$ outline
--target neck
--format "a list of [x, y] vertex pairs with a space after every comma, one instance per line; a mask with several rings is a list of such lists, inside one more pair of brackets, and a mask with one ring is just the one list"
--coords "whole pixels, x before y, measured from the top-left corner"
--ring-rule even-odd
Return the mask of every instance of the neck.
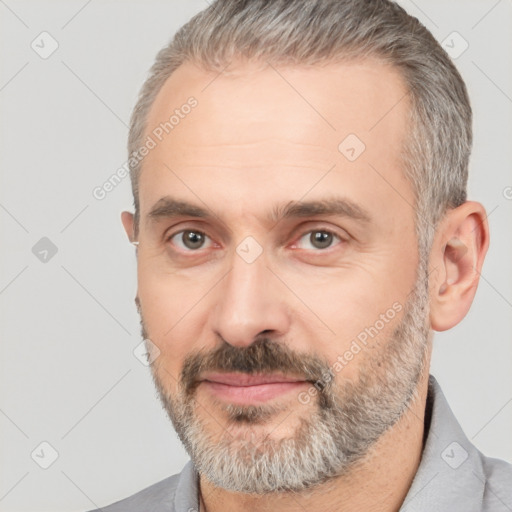
[[262, 495], [235, 493], [216, 487], [200, 474], [200, 512], [238, 511], [265, 512], [278, 510], [284, 512], [300, 510], [304, 509], [310, 512], [324, 512], [328, 510], [342, 510], [346, 512], [366, 511], [393, 512], [398, 511], [404, 500], [420, 463], [423, 447], [425, 408], [428, 386], [428, 371], [425, 372], [417, 388], [418, 398], [395, 425], [384, 434], [371, 449], [364, 459], [355, 464], [349, 472], [308, 490], [300, 492], [284, 492]]

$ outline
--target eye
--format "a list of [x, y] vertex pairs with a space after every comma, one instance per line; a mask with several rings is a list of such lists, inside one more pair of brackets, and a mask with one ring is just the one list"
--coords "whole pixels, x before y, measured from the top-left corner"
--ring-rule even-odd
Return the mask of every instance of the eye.
[[[317, 229], [308, 232], [301, 236], [300, 240], [294, 245], [300, 249], [311, 249], [311, 248], [319, 250], [331, 248], [330, 247], [332, 243], [335, 238], [340, 242], [342, 241], [341, 237], [330, 231], [329, 230]], [[306, 247], [308, 243], [311, 244], [310, 247]]]
[[194, 251], [200, 249], [208, 247], [208, 245], [205, 246], [207, 239], [210, 240], [210, 244], [211, 246], [211, 241], [208, 236], [204, 233], [200, 231], [196, 230], [186, 229], [178, 232], [169, 237], [168, 240], [170, 242], [186, 252]]

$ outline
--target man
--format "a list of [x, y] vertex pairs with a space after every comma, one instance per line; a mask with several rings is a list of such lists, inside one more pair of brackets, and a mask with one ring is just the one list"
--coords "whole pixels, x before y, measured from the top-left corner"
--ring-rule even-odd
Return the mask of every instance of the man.
[[486, 457], [471, 444], [456, 421], [435, 379], [429, 375], [433, 331], [447, 330], [459, 323], [470, 309], [490, 239], [484, 206], [466, 199], [467, 166], [471, 147], [471, 111], [464, 82], [446, 54], [425, 27], [388, 0], [219, 0], [192, 19], [158, 55], [132, 116], [129, 146], [135, 213], [123, 212], [122, 220], [129, 239], [137, 246], [138, 290], [136, 300], [156, 386], [174, 427], [192, 459], [182, 472], [102, 510], [109, 511], [261, 511], [265, 510], [350, 511], [512, 511], [512, 465]]

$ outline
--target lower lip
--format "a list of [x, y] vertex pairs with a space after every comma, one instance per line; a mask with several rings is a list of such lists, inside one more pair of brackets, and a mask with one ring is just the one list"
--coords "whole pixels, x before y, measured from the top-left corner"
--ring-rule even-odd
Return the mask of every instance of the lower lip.
[[233, 403], [242, 404], [264, 402], [294, 390], [297, 391], [308, 383], [303, 381], [293, 382], [280, 382], [257, 385], [245, 386], [238, 386], [230, 385], [209, 381], [203, 381], [202, 384], [206, 386], [208, 390], [217, 397]]

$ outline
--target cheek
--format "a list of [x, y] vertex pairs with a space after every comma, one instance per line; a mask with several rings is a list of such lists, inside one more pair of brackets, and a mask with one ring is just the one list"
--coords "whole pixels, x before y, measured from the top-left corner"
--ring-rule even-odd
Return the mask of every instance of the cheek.
[[346, 268], [338, 269], [323, 269], [319, 272], [314, 273], [302, 272], [298, 275], [288, 277], [287, 282], [298, 298], [302, 300], [308, 307], [308, 322], [323, 330], [322, 326], [338, 339], [342, 340], [353, 336], [370, 324], [376, 321], [381, 313], [385, 313], [396, 301], [401, 302], [406, 294], [406, 288], [401, 289], [393, 281], [393, 276], [390, 280], [382, 277], [390, 273], [380, 272], [378, 267], [352, 265]]
[[159, 374], [166, 380], [165, 370], [177, 379], [185, 358], [195, 346], [194, 340], [200, 340], [199, 330], [202, 324], [200, 317], [202, 313], [200, 298], [205, 295], [201, 288], [173, 275], [165, 275], [148, 272], [141, 268], [139, 276], [138, 294], [147, 334], [151, 341], [157, 345], [160, 351], [158, 362]]
[[[314, 350], [329, 361], [332, 369], [337, 373], [343, 369], [343, 376], [352, 379], [357, 375], [357, 369], [363, 360], [371, 355], [373, 350], [382, 350], [382, 344], [388, 342], [392, 333], [402, 317], [407, 294], [406, 287], [402, 289], [393, 282], [393, 276], [388, 273], [389, 279], [382, 279], [383, 273], [375, 269], [353, 266], [352, 268], [339, 269], [326, 275], [325, 269], [313, 275], [302, 274], [293, 278], [289, 277], [287, 281], [296, 294], [309, 307], [305, 311], [303, 305], [298, 306], [304, 311], [296, 317], [300, 323], [298, 339], [302, 339], [302, 349], [310, 352]], [[340, 364], [332, 368], [336, 361]]]

